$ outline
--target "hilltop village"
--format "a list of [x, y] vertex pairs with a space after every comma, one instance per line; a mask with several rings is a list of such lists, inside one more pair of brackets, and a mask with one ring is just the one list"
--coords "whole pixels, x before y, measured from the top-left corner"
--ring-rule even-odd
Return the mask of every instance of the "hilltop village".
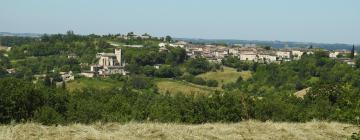
[[[109, 36], [123, 42], [127, 42], [136, 40], [142, 42], [153, 41], [158, 42], [156, 45], [158, 52], [164, 54], [169, 53], [171, 48], [178, 48], [184, 50], [185, 54], [188, 59], [203, 58], [207, 60], [210, 63], [222, 65], [223, 60], [229, 57], [237, 59], [240, 61], [248, 63], [271, 64], [279, 64], [292, 61], [300, 60], [303, 55], [310, 55], [317, 51], [321, 50], [327, 54], [329, 58], [346, 63], [353, 66], [355, 63], [351, 56], [355, 57], [357, 53], [354, 46], [352, 51], [346, 50], [329, 50], [314, 48], [311, 46], [299, 48], [283, 48], [277, 49], [270, 46], [264, 46], [256, 44], [237, 44], [233, 45], [215, 44], [200, 44], [182, 41], [172, 40], [171, 36], [163, 37], [153, 37], [149, 34], [137, 35], [131, 32], [125, 35], [121, 35]], [[90, 63], [79, 63], [77, 67], [81, 67], [81, 72], [65, 71], [59, 71], [62, 81], [58, 80], [57, 85], [62, 85], [63, 82], [68, 82], [74, 80], [77, 75], [87, 77], [104, 77], [116, 74], [125, 75], [132, 74], [127, 69], [127, 63], [125, 60], [124, 52], [130, 49], [146, 50], [148, 44], [144, 43], [132, 43], [122, 44], [115, 41], [102, 42], [104, 46], [109, 46], [113, 49], [109, 49], [105, 52], [98, 52], [94, 55], [88, 57], [96, 58]], [[79, 58], [78, 53], [73, 52], [68, 54], [67, 57], [70, 60], [78, 60]], [[46, 77], [46, 73], [40, 73], [33, 76], [36, 79], [42, 79]], [[5, 70], [10, 74], [15, 74], [18, 69], [9, 67]], [[151, 66], [156, 69], [160, 68], [162, 64], [153, 63]], [[11, 47], [3, 47], [1, 49], [11, 53]], [[26, 53], [27, 49], [23, 51]], [[6, 52], [4, 56], [8, 55]]]
[[247, 44], [199, 43], [173, 39], [169, 36], [163, 37], [153, 37], [147, 34], [139, 35], [132, 33], [125, 35], [77, 35], [70, 31], [65, 34], [44, 35], [37, 38], [15, 37], [0, 37], [0, 88], [1, 94], [0, 108], [9, 112], [2, 118], [2, 122], [23, 121], [32, 121], [49, 124], [74, 123], [91, 123], [100, 121], [109, 122], [119, 122], [142, 121], [198, 123], [219, 122], [236, 122], [244, 120], [279, 121], [304, 122], [316, 119], [326, 121], [331, 120], [349, 123], [355, 123], [359, 122], [360, 58], [355, 50], [355, 46], [348, 50], [325, 50], [312, 45], [295, 48], [279, 48], [258, 44]]
[[[319, 49], [307, 48], [289, 48], [275, 49], [268, 46], [266, 47], [262, 47], [255, 44], [239, 44], [232, 46], [210, 45], [205, 45], [193, 44], [183, 41], [178, 41], [174, 43], [164, 43], [166, 42], [159, 43], [159, 52], [164, 52], [168, 51], [168, 48], [181, 48], [186, 50], [187, 57], [191, 58], [195, 58], [199, 57], [206, 58], [209, 62], [221, 64], [222, 60], [227, 57], [231, 56], [237, 58], [241, 61], [248, 62], [252, 62], [265, 64], [272, 63], [280, 64], [284, 62], [300, 60], [303, 55], [307, 55], [314, 54], [314, 50], [315, 51]], [[126, 64], [122, 59], [122, 49], [114, 49], [114, 53], [97, 53], [96, 58], [98, 59], [98, 63], [91, 65], [90, 71], [82, 72], [81, 75], [88, 77], [101, 76], [105, 76], [115, 74], [120, 74], [125, 75], [129, 73], [125, 69]], [[323, 50], [328, 52], [330, 58], [338, 60], [346, 63], [350, 65], [354, 65], [356, 63], [351, 59], [344, 56], [351, 56], [351, 51], [345, 50], [337, 50], [333, 51]], [[139, 36], [135, 35], [131, 37], [147, 39], [152, 37], [148, 35], [144, 36]], [[139, 48], [145, 47], [142, 45], [126, 45], [126, 47]], [[129, 39], [129, 37], [125, 36], [120, 36], [125, 39]], [[154, 65], [154, 67], [158, 69], [160, 65]], [[357, 52], [353, 53], [356, 57]], [[114, 44], [110, 44], [114, 46], [119, 46]]]

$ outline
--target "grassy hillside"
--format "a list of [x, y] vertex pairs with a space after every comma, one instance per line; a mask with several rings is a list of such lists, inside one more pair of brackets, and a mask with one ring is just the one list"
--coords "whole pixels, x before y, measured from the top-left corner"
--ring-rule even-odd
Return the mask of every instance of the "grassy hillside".
[[86, 88], [90, 88], [105, 89], [116, 87], [121, 87], [121, 86], [123, 83], [113, 80], [109, 79], [94, 79], [86, 78], [83, 78], [79, 79], [75, 79], [74, 81], [70, 81], [70, 82], [66, 84], [66, 88], [70, 91], [79, 90]]
[[227, 67], [224, 67], [224, 71], [219, 71], [221, 70], [214, 72], [208, 72], [197, 76], [207, 80], [217, 80], [219, 83], [220, 88], [222, 86], [220, 85], [227, 84], [233, 82], [234, 82], [241, 76], [245, 79], [247, 79], [251, 77], [251, 73], [252, 72], [248, 71], [237, 72], [236, 69]]
[[191, 94], [208, 94], [217, 90], [219, 89], [215, 88], [212, 88], [198, 85], [183, 81], [179, 81], [167, 79], [160, 79], [156, 81], [156, 84], [159, 89], [160, 94], [161, 93], [165, 93], [168, 91], [173, 94], [175, 94], [181, 92], [188, 95]]
[[4, 139], [9, 140], [39, 140], [46, 139], [69, 140], [73, 139], [80, 140], [89, 140], [100, 139], [104, 140], [119, 139], [135, 140], [136, 139], [166, 139], [170, 140], [179, 139], [196, 139], [200, 140], [207, 139], [221, 139], [225, 140], [246, 139], [258, 139], [262, 140], [275, 139], [292, 139], [296, 140], [309, 139], [325, 140], [330, 139], [346, 139], [350, 137], [353, 132], [356, 132], [360, 129], [351, 125], [338, 123], [313, 122], [303, 123], [281, 123], [249, 121], [244, 121], [244, 122], [233, 124], [209, 124], [195, 125], [173, 124], [143, 123], [137, 123], [121, 124], [113, 123], [103, 124], [99, 123], [90, 125], [74, 124], [66, 126], [47, 126], [31, 123], [11, 125], [6, 125], [0, 126], [0, 140]]

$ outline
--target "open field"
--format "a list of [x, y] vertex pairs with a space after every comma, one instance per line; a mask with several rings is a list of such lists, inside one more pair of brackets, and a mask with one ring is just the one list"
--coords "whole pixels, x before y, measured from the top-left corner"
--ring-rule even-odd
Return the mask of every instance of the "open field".
[[61, 140], [93, 140], [97, 139], [102, 140], [112, 140], [119, 139], [134, 140], [139, 139], [143, 140], [154, 139], [166, 139], [170, 140], [185, 139], [195, 139], [199, 140], [208, 139], [221, 139], [225, 140], [250, 139], [258, 139], [262, 140], [275, 139], [286, 139], [297, 140], [314, 139], [318, 140], [337, 139], [346, 139], [350, 137], [353, 132], [359, 131], [359, 128], [348, 124], [319, 122], [297, 123], [279, 123], [267, 122], [245, 121], [240, 123], [228, 124], [206, 124], [196, 125], [174, 124], [146, 123], [133, 123], [123, 124], [113, 123], [103, 124], [99, 123], [90, 125], [74, 124], [66, 126], [46, 126], [33, 123], [10, 125], [4, 125], [0, 126], [0, 140], [46, 140], [52, 139]]
[[220, 90], [216, 88], [212, 88], [205, 86], [198, 85], [183, 81], [179, 81], [167, 79], [160, 79], [156, 81], [156, 84], [159, 89], [160, 94], [161, 93], [165, 93], [168, 91], [173, 94], [175, 94], [181, 92], [187, 95], [194, 94], [208, 94], [217, 90]]
[[248, 71], [237, 72], [236, 69], [228, 67], [224, 67], [224, 71], [221, 71], [219, 70], [215, 72], [208, 72], [197, 76], [207, 80], [217, 80], [219, 83], [220, 88], [223, 84], [227, 84], [233, 82], [235, 82], [238, 78], [238, 77], [242, 76], [244, 78], [242, 79], [247, 79], [251, 77], [251, 73], [252, 72]]
[[107, 89], [115, 87], [121, 87], [122, 83], [114, 80], [108, 79], [94, 79], [86, 78], [82, 78], [80, 79], [76, 79], [73, 81], [68, 82], [70, 83], [66, 83], [66, 87], [69, 91], [80, 90], [86, 88], [106, 89]]

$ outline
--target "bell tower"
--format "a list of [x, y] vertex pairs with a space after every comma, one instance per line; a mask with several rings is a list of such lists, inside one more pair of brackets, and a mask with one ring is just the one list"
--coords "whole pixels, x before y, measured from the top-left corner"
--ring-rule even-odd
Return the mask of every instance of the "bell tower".
[[115, 53], [116, 59], [118, 62], [121, 67], [122, 65], [121, 59], [122, 55], [122, 50], [120, 49], [115, 49]]

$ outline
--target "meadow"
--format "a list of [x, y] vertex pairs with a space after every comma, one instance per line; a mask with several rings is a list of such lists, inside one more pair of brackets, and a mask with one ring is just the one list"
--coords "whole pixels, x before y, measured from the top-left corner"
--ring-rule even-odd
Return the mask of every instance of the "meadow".
[[60, 125], [54, 126], [47, 126], [35, 123], [14, 124], [4, 125], [0, 125], [0, 140], [49, 140], [53, 139], [60, 140], [95, 140], [93, 139], [104, 140], [122, 139], [133, 140], [153, 140], [162, 139], [166, 140], [183, 139], [205, 140], [208, 139], [229, 140], [250, 139], [264, 140], [275, 139], [287, 139], [298, 140], [315, 139], [319, 140], [338, 139], [346, 139], [350, 138], [353, 132], [359, 131], [359, 127], [347, 124], [332, 122], [331, 123], [314, 121], [305, 123], [294, 123], [262, 122], [249, 120], [238, 123], [225, 124], [223, 123], [215, 123], [195, 125], [163, 123], [136, 123], [132, 122], [124, 124], [114, 123], [97, 123], [89, 125], [77, 124], [73, 124], [65, 126]]
[[159, 89], [159, 92], [163, 94], [167, 93], [168, 92], [172, 94], [180, 93], [180, 92], [186, 95], [207, 94], [214, 92], [219, 89], [217, 88], [210, 88], [210, 87], [193, 84], [185, 81], [180, 81], [168, 79], [158, 79], [157, 81], [156, 79], [156, 84]]
[[80, 90], [86, 88], [106, 89], [109, 89], [117, 87], [121, 87], [123, 84], [124, 83], [115, 80], [109, 79], [99, 79], [83, 78], [79, 78], [81, 79], [76, 79], [73, 81], [69, 81], [71, 82], [66, 83], [66, 89], [70, 91]]
[[223, 72], [222, 70], [218, 70], [215, 72], [211, 71], [203, 74], [198, 75], [197, 77], [200, 77], [204, 79], [205, 80], [215, 80], [219, 82], [219, 86], [221, 87], [222, 85], [227, 84], [232, 82], [236, 82], [236, 81], [240, 76], [245, 80], [251, 77], [251, 72], [249, 71], [242, 71], [240, 72], [236, 71], [236, 69], [228, 67], [223, 67]]

